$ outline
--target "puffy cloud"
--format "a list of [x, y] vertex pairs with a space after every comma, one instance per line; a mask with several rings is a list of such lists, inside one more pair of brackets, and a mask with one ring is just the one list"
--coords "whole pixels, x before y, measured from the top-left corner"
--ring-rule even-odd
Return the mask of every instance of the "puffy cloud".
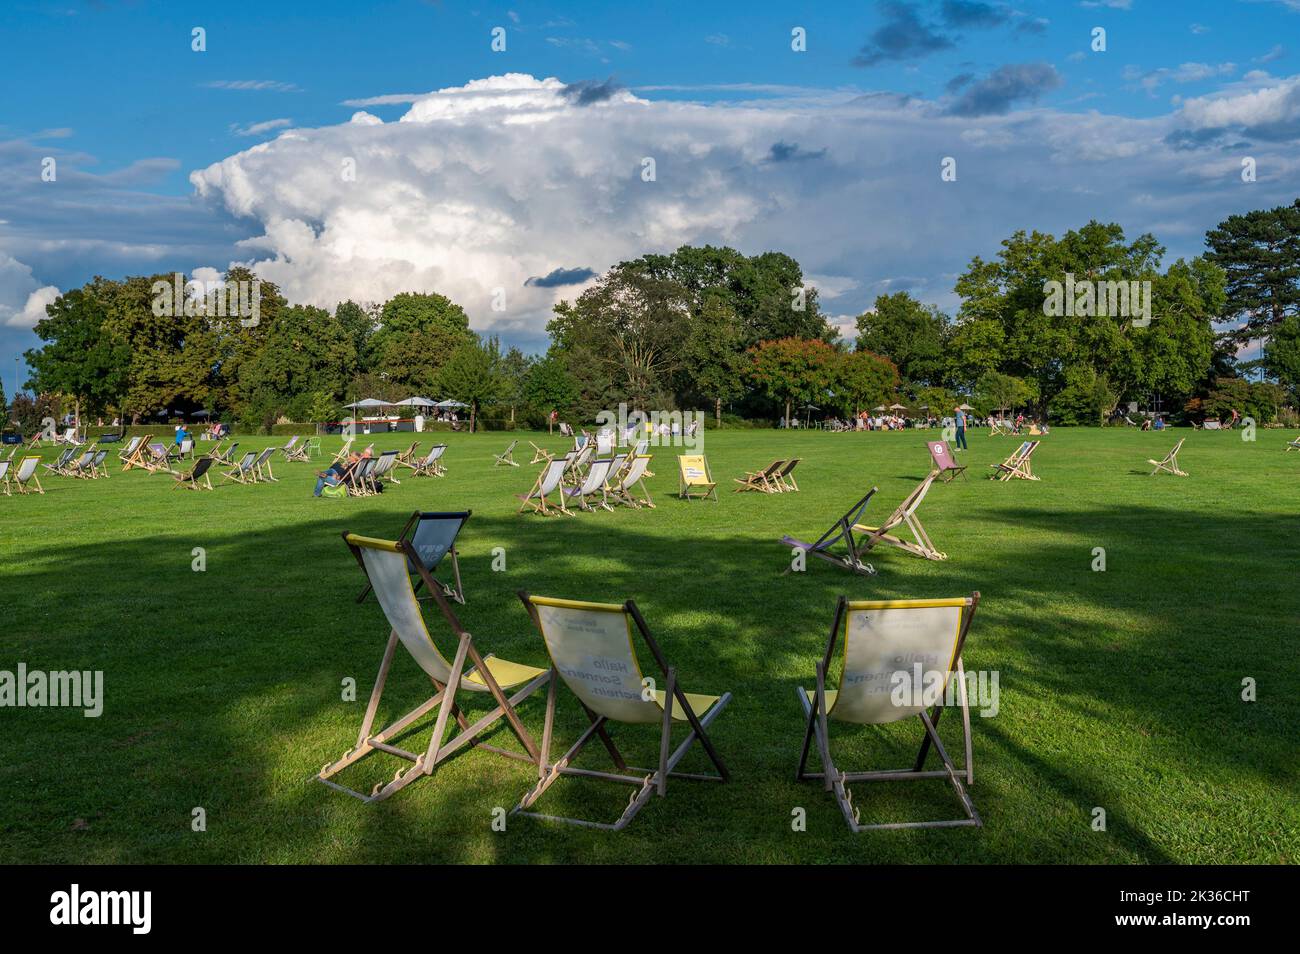
[[1206, 96], [1187, 99], [1182, 104], [1178, 114], [1179, 125], [1186, 130], [1199, 134], [1202, 139], [1228, 132], [1274, 141], [1295, 140], [1300, 134], [1300, 75], [1277, 81], [1256, 70], [1242, 79], [1245, 84], [1263, 84], [1255, 88], [1238, 88]]
[[61, 292], [55, 286], [40, 286], [34, 276], [30, 267], [9, 255], [0, 253], [0, 324], [13, 328], [32, 329], [38, 321], [46, 317], [45, 307], [56, 299]]

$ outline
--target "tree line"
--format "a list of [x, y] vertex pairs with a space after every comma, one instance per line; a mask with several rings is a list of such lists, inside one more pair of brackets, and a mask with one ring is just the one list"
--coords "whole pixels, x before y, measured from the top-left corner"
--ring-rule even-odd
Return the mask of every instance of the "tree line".
[[[685, 247], [616, 264], [573, 300], [557, 303], [547, 327], [549, 347], [533, 356], [471, 331], [465, 309], [441, 294], [401, 293], [381, 304], [339, 303], [333, 310], [289, 303], [273, 283], [261, 281], [259, 318], [253, 326], [201, 305], [158, 314], [156, 288], [174, 275], [97, 278], [55, 299], [35, 330], [43, 345], [27, 352], [29, 394], [16, 395], [9, 416], [22, 424], [73, 404], [83, 413], [138, 422], [205, 409], [250, 429], [278, 423], [340, 420], [346, 404], [362, 396], [394, 401], [417, 394], [464, 401], [472, 414], [540, 426], [552, 410], [577, 422], [624, 402], [632, 409], [708, 409], [717, 422], [773, 421], [810, 405], [823, 414], [848, 416], [895, 401], [940, 414], [967, 400], [980, 411], [1021, 407], [1063, 424], [1099, 424], [1131, 403], [1173, 416], [1215, 417], [1234, 408], [1263, 422], [1290, 415], [1300, 386], [1300, 202], [1291, 205], [1232, 216], [1206, 234], [1206, 252], [1164, 265], [1165, 249], [1150, 233], [1128, 239], [1119, 225], [1092, 221], [1061, 236], [1017, 230], [989, 259], [977, 255], [955, 282], [956, 315], [925, 305], [906, 291], [879, 295], [848, 339], [832, 327], [797, 261], [778, 251], [749, 256], [727, 247]], [[236, 266], [224, 279], [251, 282], [256, 276]], [[1113, 308], [1117, 289], [1128, 308]]]

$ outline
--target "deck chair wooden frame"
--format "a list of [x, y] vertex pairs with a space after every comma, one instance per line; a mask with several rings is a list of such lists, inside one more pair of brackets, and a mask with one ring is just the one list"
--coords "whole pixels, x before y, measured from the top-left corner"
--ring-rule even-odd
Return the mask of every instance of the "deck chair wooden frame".
[[288, 445], [282, 448], [286, 462], [310, 462], [310, 451], [307, 439], [300, 439], [300, 436], [295, 436], [292, 446]]
[[405, 467], [414, 471], [417, 469], [419, 462], [415, 457], [415, 453], [421, 442], [416, 440], [404, 451], [399, 452], [394, 463], [394, 467]]
[[170, 452], [166, 444], [161, 442], [150, 442], [145, 445], [145, 454], [142, 465], [151, 475], [159, 472], [172, 473]]
[[588, 512], [594, 512], [598, 508], [612, 511], [608, 498], [608, 481], [615, 462], [613, 458], [598, 458], [592, 462], [580, 485], [564, 489], [562, 494], [579, 509]]
[[1153, 465], [1154, 469], [1149, 476], [1154, 476], [1162, 471], [1177, 476], [1189, 476], [1189, 474], [1181, 469], [1177, 457], [1186, 438], [1181, 438], [1169, 453], [1161, 460], [1148, 459], [1148, 463]]
[[1032, 455], [1041, 441], [1024, 441], [1003, 463], [990, 465], [994, 468], [993, 478], [1004, 482], [1013, 479], [1039, 480], [1040, 478], [1032, 473]]
[[129, 461], [136, 453], [145, 441], [144, 435], [134, 435], [129, 438], [127, 442], [117, 454], [118, 460], [124, 464], [123, 470], [129, 469], [130, 465]]
[[255, 460], [253, 467], [254, 482], [278, 482], [278, 478], [273, 474], [272, 465], [272, 456], [278, 448], [269, 447], [262, 450]]
[[436, 477], [445, 475], [445, 470], [441, 464], [441, 459], [447, 448], [447, 444], [435, 444], [430, 447], [428, 454], [423, 458], [417, 461], [413, 471], [413, 476], [423, 476]]
[[[806, 556], [810, 554], [833, 564], [862, 575], [875, 575], [875, 568], [861, 559], [861, 551], [855, 533], [855, 527], [860, 523], [862, 515], [879, 488], [872, 487], [870, 491], [858, 501], [843, 515], [815, 542], [809, 543], [787, 535], [782, 537], [781, 542], [792, 549], [802, 550]], [[842, 541], [845, 546], [847, 553], [841, 554], [834, 552], [831, 548]], [[791, 572], [792, 567], [787, 567], [783, 574]]]
[[[712, 477], [706, 455], [702, 454], [678, 455], [679, 471], [679, 486], [678, 497], [685, 500], [698, 499], [707, 499], [711, 496], [714, 501], [719, 502], [716, 491], [717, 483]], [[700, 494], [692, 492], [698, 489]]]
[[216, 459], [207, 455], [197, 458], [188, 472], [173, 474], [174, 482], [171, 489], [175, 489], [180, 486], [193, 490], [214, 490], [209, 473], [210, 468], [216, 463]]
[[[369, 579], [391, 630], [356, 743], [339, 759], [324, 766], [315, 778], [324, 784], [368, 803], [386, 799], [416, 780], [432, 775], [436, 767], [469, 745], [509, 758], [539, 764], [539, 748], [516, 714], [516, 707], [552, 679], [550, 671], [480, 654], [473, 638], [461, 625], [437, 582], [430, 577], [409, 541], [384, 541], [344, 532], [344, 539]], [[435, 692], [424, 701], [379, 731], [374, 731], [375, 720], [392, 663], [400, 643], [429, 679]], [[410, 768], [398, 771], [390, 782], [376, 784], [369, 797], [333, 779], [339, 772], [378, 751], [412, 762]], [[458, 644], [450, 662], [440, 653], [426, 624], [409, 575], [411, 565], [417, 570]], [[433, 731], [422, 754], [392, 744], [429, 713], [434, 713]], [[521, 753], [488, 744], [479, 737], [503, 718], [526, 751]], [[489, 693], [496, 706], [471, 724], [456, 700], [461, 694]], [[460, 732], [446, 739], [449, 722], [454, 719]]]
[[354, 441], [354, 437], [346, 437], [340, 450], [333, 455], [329, 465], [347, 461]]
[[[961, 652], [981, 596], [977, 590], [969, 597], [953, 599], [851, 602], [839, 597], [825, 653], [816, 668], [816, 684], [812, 694], [802, 686], [795, 688], [805, 716], [805, 732], [796, 775], [797, 780], [820, 780], [833, 795], [851, 831], [983, 826], [966, 788], [974, 783], [969, 703]], [[829, 725], [831, 721], [862, 725], [878, 725], [910, 718], [915, 715], [924, 729], [919, 752], [911, 768], [852, 772], [838, 770], [831, 755]], [[965, 814], [957, 819], [861, 824], [859, 809], [852, 804], [851, 783], [906, 780], [947, 779]], [[867, 686], [892, 685], [900, 672], [911, 678], [921, 663], [897, 663], [898, 654], [937, 656], [944, 659], [943, 686], [934, 705], [927, 705], [923, 695], [916, 705], [896, 705], [892, 693], [872, 692]], [[949, 681], [956, 677], [956, 700], [961, 711], [964, 757], [962, 768], [950, 758], [937, 730]], [[840, 685], [836, 691], [826, 688], [838, 639], [843, 641]], [[901, 613], [910, 614], [910, 629], [891, 635], [884, 620]], [[926, 759], [932, 746], [941, 763], [940, 769], [925, 770]], [[822, 767], [821, 772], [808, 771], [808, 763], [814, 744]], [[906, 647], [923, 643], [934, 651], [918, 653]], [[852, 669], [854, 687], [846, 689], [844, 674]]]
[[548, 450], [539, 446], [533, 442], [528, 442], [533, 449], [534, 453], [532, 458], [529, 463], [531, 465], [550, 460], [554, 457]]
[[775, 481], [781, 492], [799, 492], [799, 487], [793, 476], [793, 472], [801, 462], [801, 458], [795, 457], [787, 460], [780, 472], [776, 474]]
[[959, 475], [966, 479], [966, 473], [967, 465], [958, 465], [950, 446], [946, 440], [939, 441], [928, 441], [927, 446], [931, 459], [933, 467], [938, 473], [943, 483], [948, 483]]
[[0, 492], [7, 496], [12, 496], [10, 481], [10, 472], [12, 468], [12, 464], [11, 459], [0, 459]]
[[207, 456], [211, 457], [219, 464], [233, 464], [235, 461], [235, 454], [240, 443], [236, 441], [231, 443], [223, 450], [217, 452], [215, 447]]
[[494, 454], [494, 467], [504, 464], [514, 467], [520, 466], [519, 463], [513, 460], [513, 452], [518, 443], [518, 440], [513, 440], [502, 454]]
[[1285, 450], [1288, 452], [1292, 450], [1300, 450], [1300, 436], [1297, 436], [1296, 438], [1288, 442], [1285, 446]]
[[69, 469], [73, 463], [73, 458], [78, 451], [74, 446], [61, 450], [53, 462], [47, 463], [43, 461], [41, 465], [49, 473], [63, 475], [67, 475]]
[[[465, 601], [456, 545], [455, 541], [473, 512], [468, 510], [453, 512], [429, 512], [415, 511], [407, 521], [398, 536], [399, 540], [410, 542], [431, 578], [441, 586], [445, 595], [464, 605]], [[444, 545], [443, 540], [423, 539], [420, 531], [432, 529], [435, 523], [452, 529], [450, 540]], [[439, 566], [449, 556], [455, 584], [444, 583], [435, 575]], [[432, 595], [418, 596], [426, 578], [412, 566], [411, 574], [416, 578], [413, 585], [418, 599], [427, 600], [432, 599]], [[364, 602], [374, 589], [368, 578], [366, 585], [357, 598], [357, 603]]]
[[[536, 784], [521, 799], [510, 814], [614, 832], [625, 828], [654, 795], [665, 796], [669, 779], [728, 782], [730, 775], [705, 731], [732, 699], [730, 691], [717, 696], [686, 693], [678, 682], [676, 667], [669, 665], [635, 603], [601, 604], [533, 596], [522, 590], [518, 593], [545, 643], [552, 665]], [[620, 817], [611, 824], [529, 811], [543, 795], [563, 775], [630, 785], [635, 789]], [[630, 767], [611, 737], [610, 726], [615, 725], [659, 725], [660, 731], [658, 766], [654, 769]], [[590, 724], [558, 760], [551, 760], [558, 685], [562, 681], [576, 697]], [[598, 737], [618, 772], [577, 768], [572, 763], [593, 738]], [[718, 774], [714, 775], [674, 771], [697, 740]], [[634, 633], [638, 631], [664, 681], [662, 691], [652, 688], [657, 680], [644, 679], [634, 646]], [[673, 750], [671, 734], [675, 722], [688, 724], [686, 737]], [[587, 676], [602, 678], [601, 693], [594, 693]], [[582, 628], [574, 640], [574, 619]], [[609, 668], [600, 668], [596, 663], [608, 663]], [[622, 657], [611, 655], [616, 648]]]
[[1004, 422], [998, 419], [991, 419], [989, 436], [1008, 436], [1012, 434], [1012, 429]]
[[[633, 455], [628, 466], [624, 471], [612, 493], [614, 500], [619, 503], [637, 509], [644, 507], [655, 509], [655, 505], [644, 483], [646, 476], [650, 475], [649, 466], [653, 458], [648, 455]], [[638, 486], [643, 497], [637, 498], [633, 492]]]
[[563, 478], [570, 465], [575, 454], [571, 451], [566, 457], [549, 460], [539, 473], [532, 488], [525, 494], [516, 495], [521, 501], [518, 514], [531, 507], [532, 512], [547, 516], [557, 511], [568, 516], [574, 516], [566, 507]]
[[755, 491], [769, 494], [780, 493], [781, 489], [778, 479], [779, 474], [786, 464], [786, 459], [777, 459], [763, 469], [752, 472], [746, 472], [743, 477], [732, 479], [741, 486], [733, 488], [733, 492], [738, 493], [749, 491]]
[[257, 458], [257, 451], [247, 451], [239, 461], [232, 464], [231, 469], [221, 474], [224, 478], [245, 484], [255, 482], [256, 478], [253, 468]]
[[[935, 548], [917, 515], [918, 508], [928, 493], [933, 482], [940, 472], [936, 470], [932, 472], [918, 484], [888, 518], [878, 527], [857, 524], [853, 529], [861, 535], [858, 541], [859, 553], [866, 553], [879, 544], [893, 546], [926, 559], [936, 561], [947, 560], [947, 555]], [[909, 541], [890, 532], [900, 526], [907, 526], [915, 540]]]
[[31, 493], [30, 485], [34, 484], [36, 493], [43, 495], [44, 491], [36, 472], [37, 466], [41, 460], [39, 456], [31, 455], [20, 458], [18, 464], [13, 470], [13, 486], [21, 494]]

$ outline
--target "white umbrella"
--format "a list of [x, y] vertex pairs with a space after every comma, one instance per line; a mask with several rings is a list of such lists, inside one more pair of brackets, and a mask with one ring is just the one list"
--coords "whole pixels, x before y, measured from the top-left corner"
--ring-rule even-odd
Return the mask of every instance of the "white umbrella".
[[890, 410], [907, 410], [907, 407], [900, 404], [896, 403], [890, 406]]
[[437, 403], [430, 399], [423, 397], [415, 396], [396, 403], [396, 406], [427, 407], [436, 407]]
[[964, 403], [959, 405], [959, 409], [964, 410], [970, 411], [975, 409], [968, 404]]
[[372, 399], [366, 398], [350, 404], [345, 405], [346, 408], [353, 409], [366, 409], [392, 406], [391, 402], [382, 401], [377, 399]]
[[437, 403], [436, 407], [445, 409], [460, 408], [465, 408], [470, 406], [464, 403], [452, 400], [448, 400]]

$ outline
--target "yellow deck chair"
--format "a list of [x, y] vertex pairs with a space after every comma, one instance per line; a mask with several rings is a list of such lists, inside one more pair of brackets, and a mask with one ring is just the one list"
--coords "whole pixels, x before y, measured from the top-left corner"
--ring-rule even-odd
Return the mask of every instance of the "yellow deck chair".
[[1155, 468], [1151, 473], [1151, 477], [1162, 471], [1178, 476], [1189, 476], [1189, 474], [1182, 470], [1178, 461], [1177, 456], [1185, 440], [1181, 438], [1171, 451], [1161, 460], [1148, 459], [1148, 463]]
[[[538, 747], [519, 719], [514, 708], [551, 679], [550, 671], [490, 656], [481, 656], [471, 635], [462, 628], [445, 596], [442, 585], [432, 577], [411, 540], [386, 541], [345, 533], [343, 538], [363, 568], [391, 629], [388, 642], [355, 746], [336, 761], [325, 765], [315, 778], [325, 784], [367, 802], [383, 800], [419, 778], [431, 775], [437, 766], [468, 744], [502, 755], [538, 764]], [[379, 732], [372, 731], [385, 684], [399, 642], [431, 681], [436, 693]], [[334, 775], [378, 750], [415, 763], [386, 784], [377, 784], [368, 797], [333, 780]], [[410, 576], [413, 569], [422, 578], [426, 594], [432, 596], [459, 644], [451, 662], [438, 649], [425, 624]], [[436, 712], [432, 735], [422, 755], [391, 743], [429, 712]], [[486, 729], [504, 717], [526, 750], [526, 754], [499, 748], [479, 741]], [[461, 693], [490, 693], [496, 707], [471, 725], [455, 699]], [[461, 731], [451, 739], [443, 738], [453, 717]], [[515, 691], [508, 699], [505, 691]]]
[[[938, 561], [947, 560], [947, 555], [934, 547], [916, 513], [940, 471], [936, 470], [930, 473], [903, 501], [881, 526], [875, 527], [858, 524], [852, 528], [861, 535], [857, 539], [858, 553], [863, 554], [879, 544], [893, 546], [926, 559]], [[889, 532], [903, 524], [911, 531], [915, 542], [904, 539]]]
[[712, 479], [706, 456], [701, 454], [679, 456], [679, 497], [683, 499], [706, 499], [711, 496], [717, 503], [716, 482]]
[[[969, 705], [961, 651], [980, 597], [978, 590], [969, 597], [946, 599], [851, 602], [840, 596], [824, 656], [816, 665], [816, 685], [811, 692], [800, 685], [796, 691], [807, 721], [797, 772], [798, 780], [818, 779], [833, 794], [851, 830], [980, 826], [982, 822], [964, 786], [974, 784]], [[854, 782], [932, 779], [947, 779], [965, 812], [961, 819], [862, 824], [849, 787]], [[911, 768], [844, 773], [835, 766], [830, 750], [830, 723], [879, 726], [916, 716], [925, 730], [918, 755]], [[954, 765], [938, 735], [937, 726], [946, 700], [953, 695], [961, 711], [964, 748], [964, 768]], [[837, 689], [829, 688], [830, 672], [836, 656], [837, 641], [842, 643]], [[814, 742], [823, 770], [819, 772], [808, 771], [809, 758]], [[941, 761], [940, 769], [924, 769], [931, 745]]]
[[[538, 597], [519, 592], [543, 638], [552, 662], [538, 781], [511, 813], [606, 830], [622, 830], [655, 793], [663, 797], [669, 778], [726, 782], [730, 776], [704, 730], [732, 699], [728, 691], [719, 696], [686, 693], [677, 682], [676, 668], [668, 665], [634, 602], [604, 604]], [[581, 776], [635, 786], [622, 815], [614, 823], [601, 823], [528, 811], [561, 775]], [[631, 768], [611, 738], [608, 727], [613, 724], [660, 726], [658, 765], [656, 769]], [[562, 680], [576, 696], [590, 723], [573, 745], [554, 763], [550, 759], [558, 683]], [[598, 736], [620, 774], [573, 767], [572, 763], [583, 748]], [[673, 770], [697, 740], [719, 774], [679, 773]], [[663, 690], [643, 674], [633, 644], [635, 632], [639, 632], [662, 677]], [[688, 732], [675, 749], [670, 748], [673, 725], [687, 723]]]

